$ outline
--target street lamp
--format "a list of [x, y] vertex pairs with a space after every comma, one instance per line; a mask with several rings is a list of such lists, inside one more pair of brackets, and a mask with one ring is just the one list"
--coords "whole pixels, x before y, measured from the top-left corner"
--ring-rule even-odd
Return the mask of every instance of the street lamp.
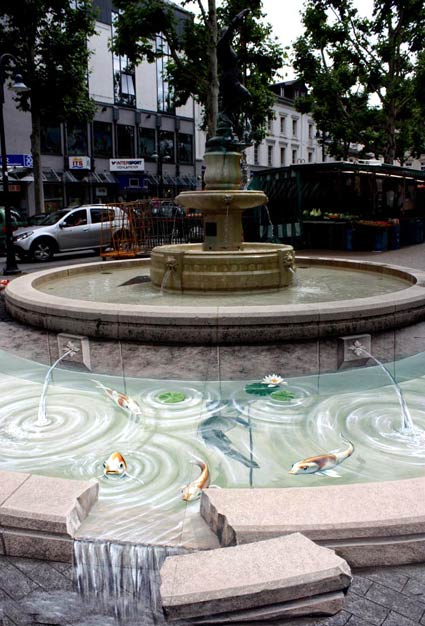
[[[3, 269], [3, 275], [10, 275], [20, 273], [16, 260], [13, 242], [13, 229], [9, 196], [8, 174], [7, 163], [7, 154], [5, 138], [3, 107], [5, 101], [4, 92], [4, 85], [6, 80], [5, 67], [9, 62], [13, 62], [16, 67], [17, 61], [13, 55], [5, 53], [0, 56], [0, 144], [2, 164], [1, 168], [2, 172], [2, 178], [3, 190], [5, 201], [5, 223], [6, 245], [6, 264]], [[16, 74], [14, 78], [14, 83], [11, 88], [16, 93], [22, 93], [30, 90], [23, 82], [21, 74]]]

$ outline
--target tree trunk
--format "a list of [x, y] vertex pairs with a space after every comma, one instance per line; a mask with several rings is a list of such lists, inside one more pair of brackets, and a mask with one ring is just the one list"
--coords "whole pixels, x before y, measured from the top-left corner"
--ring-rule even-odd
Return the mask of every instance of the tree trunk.
[[44, 204], [44, 193], [42, 176], [41, 157], [41, 123], [40, 114], [32, 102], [32, 122], [31, 145], [31, 149], [33, 161], [34, 188], [35, 192], [35, 202], [36, 212], [44, 212], [45, 209]]
[[208, 75], [210, 88], [208, 91], [206, 106], [207, 111], [207, 133], [208, 137], [214, 136], [216, 131], [218, 111], [218, 100], [219, 88], [217, 58], [217, 41], [218, 37], [216, 5], [216, 0], [208, 0], [208, 25], [210, 34], [208, 50]]

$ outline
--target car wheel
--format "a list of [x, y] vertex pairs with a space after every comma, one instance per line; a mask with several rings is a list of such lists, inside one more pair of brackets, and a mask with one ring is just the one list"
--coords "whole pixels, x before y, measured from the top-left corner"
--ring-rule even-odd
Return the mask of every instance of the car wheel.
[[39, 239], [34, 242], [31, 247], [30, 253], [33, 260], [37, 261], [44, 262], [48, 261], [52, 259], [54, 253], [54, 249], [52, 244], [49, 240], [45, 239]]

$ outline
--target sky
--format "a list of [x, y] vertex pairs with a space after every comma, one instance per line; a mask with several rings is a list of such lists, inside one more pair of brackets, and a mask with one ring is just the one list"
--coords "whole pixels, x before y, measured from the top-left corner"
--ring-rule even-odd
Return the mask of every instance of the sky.
[[[273, 34], [277, 36], [280, 43], [284, 46], [290, 46], [303, 31], [300, 14], [304, 4], [304, 0], [262, 0], [263, 11], [266, 15], [266, 21], [272, 24], [273, 28]], [[354, 4], [362, 15], [371, 15], [373, 0], [354, 0]], [[294, 78], [294, 74], [291, 68], [284, 68], [282, 78], [286, 80]], [[195, 8], [195, 3], [191, 3], [186, 9], [193, 11]], [[218, 5], [221, 0], [217, 0]]]

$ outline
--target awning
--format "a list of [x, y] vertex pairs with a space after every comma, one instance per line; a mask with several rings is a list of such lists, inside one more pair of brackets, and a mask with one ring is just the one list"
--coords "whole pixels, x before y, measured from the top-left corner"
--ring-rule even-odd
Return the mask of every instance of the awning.
[[42, 178], [43, 182], [54, 183], [60, 183], [62, 180], [61, 176], [63, 176], [61, 172], [57, 172], [51, 168], [42, 171]]

